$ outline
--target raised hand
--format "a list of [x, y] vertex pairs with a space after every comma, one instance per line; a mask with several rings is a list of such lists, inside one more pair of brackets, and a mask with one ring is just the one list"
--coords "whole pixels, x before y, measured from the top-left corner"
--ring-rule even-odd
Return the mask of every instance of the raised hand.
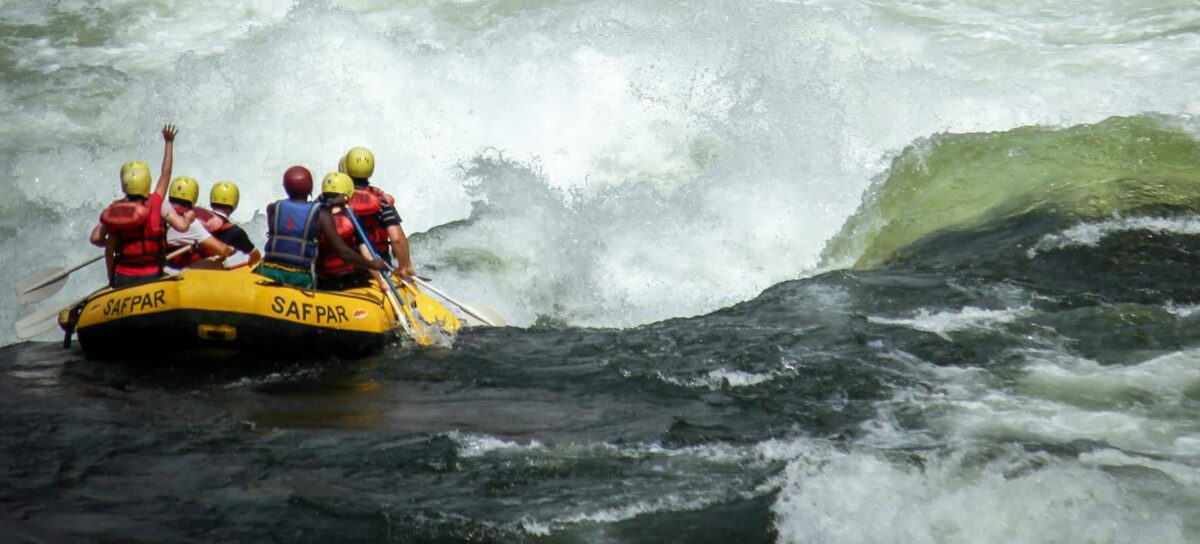
[[173, 142], [174, 139], [178, 132], [178, 129], [174, 125], [168, 124], [163, 127], [162, 131], [162, 135], [165, 142]]

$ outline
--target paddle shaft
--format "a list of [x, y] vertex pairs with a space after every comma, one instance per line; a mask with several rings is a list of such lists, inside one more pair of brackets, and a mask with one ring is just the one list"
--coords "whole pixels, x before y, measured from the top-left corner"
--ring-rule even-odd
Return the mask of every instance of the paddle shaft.
[[[404, 317], [402, 307], [401, 301], [397, 299], [397, 294], [394, 287], [390, 289], [384, 289], [384, 294], [394, 310], [401, 325], [409, 335], [415, 337], [415, 332], [412, 327]], [[372, 270], [371, 275], [382, 290], [384, 284], [386, 284], [385, 274], [381, 272]]]
[[[463, 304], [418, 278], [413, 278], [418, 284], [431, 290], [431, 291], [457, 306], [469, 315], [490, 326], [497, 326], [491, 321], [481, 316], [478, 312]], [[373, 258], [377, 259], [381, 258], [369, 242], [365, 232], [357, 220], [352, 210], [347, 208], [345, 213], [349, 216], [351, 221], [355, 228], [358, 235], [365, 245]], [[396, 287], [390, 278], [390, 274], [379, 274], [384, 280], [397, 300], [401, 299]], [[398, 314], [400, 313], [400, 308], [395, 308]], [[406, 325], [406, 330], [411, 332]], [[397, 318], [402, 318], [399, 314]]]
[[194, 246], [188, 245], [176, 250], [168, 254], [164, 258], [164, 260], [170, 260], [174, 258], [178, 257], [192, 250]]
[[490, 320], [484, 317], [478, 312], [465, 304], [456, 300], [444, 292], [434, 287], [427, 282], [418, 277], [414, 277], [415, 282], [453, 304], [469, 315], [490, 326], [498, 326]]
[[[387, 274], [377, 272], [389, 289], [393, 298], [389, 298], [397, 315], [397, 319], [401, 322], [406, 332], [411, 336], [413, 332], [406, 320], [398, 302], [401, 298], [396, 287]], [[352, 210], [348, 206], [343, 210], [353, 224], [360, 239], [368, 250], [373, 259], [381, 259], [370, 242], [364, 230], [361, 226]]]

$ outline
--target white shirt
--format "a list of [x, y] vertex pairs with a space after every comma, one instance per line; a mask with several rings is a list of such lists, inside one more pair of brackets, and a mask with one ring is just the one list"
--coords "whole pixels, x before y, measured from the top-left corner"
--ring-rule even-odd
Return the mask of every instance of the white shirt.
[[[193, 220], [186, 232], [180, 232], [171, 227], [167, 227], [167, 241], [169, 246], [176, 246], [189, 245], [193, 243], [198, 243], [212, 236], [203, 226], [200, 221]], [[163, 203], [162, 212], [164, 218], [174, 211], [173, 207], [169, 200], [164, 199]]]

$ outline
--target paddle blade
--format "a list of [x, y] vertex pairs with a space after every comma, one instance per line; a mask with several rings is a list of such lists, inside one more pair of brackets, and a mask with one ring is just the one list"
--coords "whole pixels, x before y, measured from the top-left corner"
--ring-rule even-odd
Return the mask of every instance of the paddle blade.
[[417, 284], [429, 290], [457, 307], [469, 316], [490, 326], [506, 326], [506, 321], [493, 309], [487, 306], [487, 312], [481, 311], [474, 307], [456, 300], [451, 296], [430, 284], [429, 280], [418, 276], [413, 279]]
[[30, 338], [48, 332], [53, 329], [58, 325], [58, 314], [66, 308], [60, 307], [52, 307], [37, 312], [19, 320], [15, 323], [16, 335], [21, 339]]
[[25, 326], [18, 326], [16, 332], [18, 338], [23, 339], [31, 338], [51, 331], [58, 326], [57, 316], [52, 318], [46, 319], [39, 322], [26, 324]]
[[69, 277], [64, 274], [61, 278], [51, 283], [32, 289], [24, 290], [18, 289], [18, 299], [21, 304], [29, 304], [41, 301], [51, 296], [61, 290], [65, 285]]
[[495, 310], [486, 304], [478, 302], [471, 302], [470, 304], [472, 309], [477, 312], [480, 316], [487, 319], [493, 326], [500, 327], [504, 327], [508, 325], [506, 320]]
[[41, 288], [46, 284], [51, 284], [62, 278], [57, 276], [66, 276], [62, 267], [52, 267], [50, 268], [42, 269], [31, 273], [17, 282], [14, 288], [16, 294], [20, 296], [24, 294]]

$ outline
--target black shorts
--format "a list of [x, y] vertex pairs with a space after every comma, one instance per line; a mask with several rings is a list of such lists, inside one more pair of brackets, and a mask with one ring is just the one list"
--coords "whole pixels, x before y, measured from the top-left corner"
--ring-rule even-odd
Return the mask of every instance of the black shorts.
[[112, 288], [116, 289], [135, 286], [154, 281], [166, 276], [161, 274], [154, 274], [138, 276], [128, 276], [115, 273], [110, 284]]
[[370, 274], [364, 271], [356, 271], [333, 277], [322, 277], [318, 276], [316, 286], [317, 290], [343, 290], [347, 289], [371, 286], [373, 282]]

